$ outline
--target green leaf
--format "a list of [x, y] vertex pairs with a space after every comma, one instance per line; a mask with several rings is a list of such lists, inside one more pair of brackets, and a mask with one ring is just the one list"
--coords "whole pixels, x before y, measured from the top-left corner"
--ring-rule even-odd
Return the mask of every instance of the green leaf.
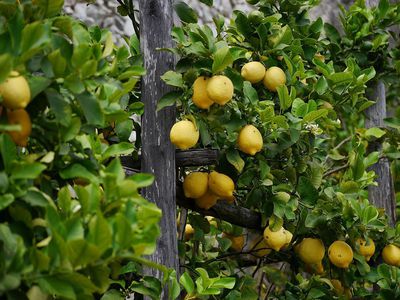
[[89, 223], [89, 233], [87, 237], [87, 241], [97, 246], [101, 252], [103, 252], [112, 246], [112, 235], [110, 227], [105, 218], [100, 213], [96, 213], [98, 214], [92, 218]]
[[55, 116], [57, 121], [61, 124], [66, 127], [70, 125], [71, 120], [72, 110], [70, 105], [61, 94], [60, 94], [54, 89], [49, 89], [47, 90], [46, 91], [46, 96], [50, 105], [50, 107], [53, 112]]
[[143, 173], [139, 173], [129, 177], [129, 179], [133, 180], [139, 189], [140, 188], [150, 186], [154, 181], [154, 175], [150, 174]]
[[286, 85], [281, 86], [277, 87], [277, 90], [280, 103], [280, 107], [282, 111], [284, 111], [290, 108], [292, 104], [292, 99], [289, 94], [288, 89]]
[[214, 53], [213, 58], [212, 72], [215, 74], [216, 73], [222, 72], [224, 70], [233, 63], [233, 57], [228, 46], [227, 46], [220, 48]]
[[183, 273], [179, 280], [179, 282], [184, 288], [188, 294], [194, 293], [193, 292], [195, 288], [194, 283], [191, 277], [188, 272], [184, 272], [186, 273]]
[[7, 207], [12, 203], [13, 203], [15, 199], [13, 195], [11, 194], [2, 194], [4, 195], [0, 195], [0, 211]]
[[249, 100], [252, 105], [256, 105], [257, 104], [259, 100], [257, 92], [255, 88], [254, 89], [252, 85], [250, 82], [246, 81], [243, 84], [243, 92], [245, 97]]
[[386, 134], [387, 133], [383, 130], [379, 128], [375, 127], [374, 127], [366, 130], [365, 135], [367, 137], [371, 137], [380, 138]]
[[315, 86], [315, 91], [320, 95], [321, 95], [325, 94], [328, 88], [328, 83], [324, 76], [321, 76], [318, 80]]
[[92, 94], [88, 92], [85, 92], [77, 96], [77, 98], [84, 113], [86, 119], [89, 124], [103, 126], [105, 121], [104, 113], [103, 112], [99, 102], [96, 97]]
[[114, 144], [112, 145], [106, 148], [106, 149], [102, 154], [102, 161], [104, 161], [111, 157], [113, 157], [127, 155], [131, 154], [134, 150], [134, 148], [133, 144], [126, 142], [120, 142], [122, 143]]
[[197, 23], [198, 21], [198, 17], [196, 13], [189, 5], [182, 1], [178, 1], [174, 3], [174, 8], [177, 14], [181, 20], [182, 21], [186, 23]]
[[320, 118], [325, 117], [327, 116], [328, 112], [328, 110], [326, 109], [318, 109], [320, 110], [313, 111], [306, 114], [303, 120], [306, 124], [307, 123], [313, 122]]
[[300, 201], [305, 203], [309, 205], [314, 205], [318, 199], [318, 192], [308, 178], [302, 176], [299, 178], [299, 182], [297, 186], [297, 190], [300, 196]]
[[161, 79], [166, 83], [171, 86], [180, 87], [178, 88], [183, 88], [183, 80], [182, 75], [183, 74], [172, 71], [167, 71], [163, 76], [162, 74]]
[[37, 0], [36, 3], [41, 9], [45, 14], [45, 17], [49, 18], [58, 15], [63, 7], [64, 3], [64, 0]]
[[213, 4], [213, 0], [201, 0], [199, 1], [207, 5], [208, 6], [212, 6]]
[[48, 58], [52, 65], [53, 71], [53, 72], [57, 78], [63, 76], [67, 66], [67, 62], [65, 58], [62, 55], [60, 49], [57, 49], [48, 55]]
[[40, 51], [42, 47], [50, 42], [50, 38], [51, 28], [49, 23], [43, 23], [40, 21], [36, 21], [38, 22], [31, 23], [25, 26], [22, 33], [22, 52], [21, 61], [25, 61], [30, 58], [39, 51]]
[[36, 75], [35, 76], [29, 77], [28, 80], [31, 92], [31, 99], [33, 99], [47, 88], [52, 82], [53, 81], [48, 78]]
[[12, 70], [13, 66], [13, 60], [11, 55], [7, 54], [3, 54], [1, 55], [0, 56], [0, 67], [1, 65], [0, 72], [0, 83], [4, 81], [9, 75]]
[[101, 252], [97, 245], [92, 244], [87, 241], [83, 239], [77, 239], [68, 242], [68, 256], [73, 266], [85, 266], [89, 264], [94, 263], [101, 256]]
[[226, 277], [218, 279], [214, 282], [213, 283], [210, 287], [217, 288], [223, 289], [221, 288], [231, 289], [235, 286], [235, 282], [236, 282], [235, 278], [231, 277]]
[[157, 105], [157, 111], [159, 111], [164, 108], [170, 106], [174, 105], [178, 99], [182, 96], [182, 92], [177, 91], [173, 91], [164, 95], [159, 101]]
[[390, 8], [390, 5], [389, 0], [380, 0], [379, 2], [377, 11], [378, 11], [379, 18], [381, 18], [381, 19], [385, 17], [387, 13]]
[[41, 277], [38, 279], [38, 283], [41, 289], [42, 290], [47, 293], [51, 295], [56, 295], [67, 299], [71, 299], [75, 300], [76, 296], [72, 285], [67, 283], [65, 281], [54, 276], [48, 276], [46, 277]]
[[10, 177], [11, 178], [15, 180], [16, 179], [36, 179], [46, 168], [46, 166], [42, 164], [36, 162], [32, 163], [24, 162], [18, 162], [20, 163], [15, 163], [13, 167], [13, 171]]
[[11, 138], [8, 134], [0, 134], [0, 151], [3, 162], [6, 172], [11, 173], [12, 169], [13, 162], [16, 160], [17, 156], [17, 152], [16, 147]]
[[228, 151], [227, 149], [226, 155], [228, 162], [232, 164], [236, 169], [240, 174], [243, 171], [245, 164], [244, 160], [241, 157], [238, 150], [234, 149], [229, 149]]
[[97, 183], [100, 179], [95, 175], [89, 171], [83, 166], [80, 164], [74, 163], [76, 164], [71, 165], [64, 169], [60, 171], [60, 174], [61, 178], [65, 179], [69, 179], [80, 178], [87, 179], [91, 182]]
[[102, 300], [122, 300], [126, 299], [122, 293], [123, 292], [113, 289], [112, 289], [108, 291], [99, 299]]

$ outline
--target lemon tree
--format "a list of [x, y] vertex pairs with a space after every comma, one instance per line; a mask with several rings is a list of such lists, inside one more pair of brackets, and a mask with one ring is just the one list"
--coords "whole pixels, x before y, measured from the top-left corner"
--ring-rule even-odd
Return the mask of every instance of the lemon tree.
[[[253, 12], [234, 11], [229, 21], [216, 16], [213, 27], [197, 24], [196, 12], [182, 2], [177, 12], [184, 23], [171, 31], [177, 47], [171, 49], [179, 58], [175, 68], [161, 78], [167, 83], [172, 83], [176, 90], [160, 98], [159, 109], [172, 104], [177, 104], [178, 120], [190, 119], [199, 130], [199, 141], [193, 148], [218, 148], [220, 155], [217, 165], [184, 170], [182, 182], [194, 172], [223, 174], [233, 181], [235, 187], [222, 187], [228, 192], [233, 190], [233, 200], [228, 201], [214, 189], [194, 201], [202, 209], [210, 209], [220, 201], [259, 212], [263, 221], [258, 233], [231, 224], [216, 217], [211, 221], [194, 212], [189, 213], [187, 221], [194, 229], [193, 237], [181, 244], [181, 255], [188, 270], [181, 280], [189, 298], [214, 299], [208, 292], [191, 283], [204, 276], [195, 269], [204, 267], [210, 276], [228, 276], [236, 278], [234, 287], [218, 291], [219, 299], [322, 299], [343, 298], [388, 299], [400, 296], [396, 282], [400, 271], [397, 267], [397, 251], [400, 241], [400, 227], [389, 228], [385, 213], [368, 202], [368, 187], [374, 184], [375, 174], [368, 168], [378, 161], [382, 153], [370, 151], [368, 146], [378, 141], [384, 144], [384, 154], [395, 159], [398, 148], [398, 118], [388, 119], [389, 129], [364, 128], [364, 111], [375, 103], [368, 98], [367, 88], [377, 80], [384, 80], [390, 89], [397, 90], [399, 74], [399, 51], [389, 48], [390, 26], [400, 22], [399, 5], [382, 0], [377, 7], [367, 8], [364, 1], [355, 1], [348, 11], [343, 10], [341, 31], [320, 19], [310, 20], [308, 10], [319, 2], [314, 0], [274, 1], [247, 1], [255, 5]], [[266, 287], [257, 275], [267, 279], [274, 287]], [[397, 98], [392, 95], [388, 105], [396, 105]], [[285, 271], [275, 267], [277, 262], [284, 263]], [[379, 290], [372, 292], [371, 286], [379, 285]], [[260, 249], [266, 250], [263, 257], [259, 257]], [[207, 205], [200, 205], [202, 197]], [[245, 236], [243, 247], [239, 242]]]
[[[119, 159], [120, 155], [137, 154], [137, 147], [128, 140], [133, 128], [139, 126], [129, 118], [134, 113], [141, 115], [144, 105], [138, 101], [139, 94], [136, 84], [144, 73], [136, 38], [127, 39], [122, 46], [115, 46], [111, 32], [97, 27], [88, 27], [73, 18], [59, 14], [64, 1], [25, 1], [0, 1], [0, 248], [0, 299], [95, 299], [123, 299], [136, 289], [153, 296], [159, 288], [152, 278], [127, 276], [133, 272], [141, 275], [142, 263], [149, 263], [142, 257], [153, 252], [159, 231], [158, 224], [161, 214], [158, 208], [141, 197], [138, 189], [152, 184], [153, 178], [149, 173], [126, 176]], [[169, 274], [165, 267], [152, 264], [157, 267]]]

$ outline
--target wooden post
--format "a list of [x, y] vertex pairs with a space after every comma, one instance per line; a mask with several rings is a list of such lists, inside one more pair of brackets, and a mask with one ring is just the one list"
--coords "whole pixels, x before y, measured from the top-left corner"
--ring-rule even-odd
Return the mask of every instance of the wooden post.
[[[376, 173], [377, 177], [376, 180], [379, 186], [369, 186], [369, 199], [371, 203], [380, 208], [384, 208], [389, 219], [389, 223], [393, 226], [395, 224], [396, 216], [396, 204], [394, 188], [390, 167], [390, 163], [387, 157], [383, 157], [375, 164], [370, 168]], [[385, 87], [383, 82], [379, 82], [371, 86], [368, 98], [377, 102], [366, 110], [366, 119], [365, 124], [366, 128], [377, 127], [384, 127], [384, 118], [386, 118], [386, 94]], [[382, 144], [378, 141], [369, 143], [369, 152], [376, 151], [382, 152]]]
[[[155, 183], [150, 187], [143, 190], [143, 196], [156, 204], [162, 211], [162, 218], [160, 224], [161, 236], [157, 244], [157, 249], [150, 259], [157, 263], [162, 264], [179, 272], [179, 265], [177, 243], [176, 208], [176, 183], [175, 150], [169, 139], [169, 131], [175, 121], [175, 107], [168, 107], [156, 113], [157, 101], [170, 89], [161, 81], [160, 76], [174, 67], [174, 56], [168, 52], [157, 50], [157, 48], [172, 47], [173, 43], [170, 35], [173, 24], [173, 17], [172, 0], [139, 0], [140, 12], [140, 37], [141, 49], [147, 74], [142, 81], [142, 100], [145, 106], [142, 121], [142, 157], [141, 168], [143, 172], [148, 172], [155, 175]], [[146, 270], [147, 274], [162, 279], [163, 274], [156, 270]], [[165, 286], [160, 299], [168, 299], [168, 291]]]
[[[373, 186], [369, 187], [369, 199], [371, 203], [380, 208], [384, 208], [389, 219], [389, 223], [394, 226], [396, 219], [396, 202], [393, 182], [390, 167], [390, 162], [386, 157], [382, 157], [376, 164], [370, 168], [376, 173], [378, 186]], [[366, 110], [366, 119], [365, 124], [366, 128], [377, 127], [385, 127], [384, 120], [387, 116], [386, 107], [386, 92], [384, 83], [380, 81], [369, 87], [368, 98], [377, 102]], [[377, 151], [381, 152], [383, 146], [378, 142], [374, 142], [369, 144], [369, 151]], [[375, 7], [379, 5], [379, 0], [367, 0], [366, 3], [369, 7]]]

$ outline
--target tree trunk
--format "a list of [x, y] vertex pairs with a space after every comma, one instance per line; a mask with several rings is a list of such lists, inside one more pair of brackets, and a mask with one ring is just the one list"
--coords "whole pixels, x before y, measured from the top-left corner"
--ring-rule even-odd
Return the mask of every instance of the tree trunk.
[[[153, 185], [143, 190], [143, 196], [156, 204], [162, 211], [162, 217], [160, 225], [162, 237], [158, 240], [156, 252], [149, 258], [155, 262], [176, 270], [178, 273], [179, 265], [177, 243], [176, 210], [176, 183], [175, 150], [169, 139], [169, 131], [175, 121], [175, 107], [168, 107], [156, 113], [157, 101], [170, 89], [161, 81], [160, 76], [174, 67], [174, 56], [168, 52], [156, 50], [159, 48], [172, 47], [172, 40], [170, 34], [173, 24], [172, 0], [140, 0], [140, 36], [141, 48], [147, 75], [142, 78], [142, 100], [145, 105], [142, 120], [142, 171], [151, 173], [155, 175], [155, 181]], [[162, 280], [163, 274], [156, 270], [146, 270], [147, 274], [154, 276]], [[164, 287], [161, 299], [168, 299], [168, 290]]]

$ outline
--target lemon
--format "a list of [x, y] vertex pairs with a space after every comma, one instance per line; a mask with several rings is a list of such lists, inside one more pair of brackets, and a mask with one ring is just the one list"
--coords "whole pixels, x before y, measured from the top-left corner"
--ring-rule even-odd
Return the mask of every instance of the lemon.
[[209, 209], [216, 204], [218, 200], [220, 197], [216, 195], [209, 190], [204, 194], [204, 195], [196, 199], [195, 200], [197, 206], [204, 209]]
[[209, 188], [212, 192], [220, 197], [225, 198], [229, 198], [233, 197], [233, 192], [235, 187], [234, 184], [233, 180], [228, 176], [224, 174], [214, 171], [209, 174], [209, 178], [208, 182]]
[[20, 76], [18, 72], [13, 71], [8, 79], [4, 82], [0, 84], [0, 94], [3, 99], [2, 105], [10, 109], [18, 109], [25, 108], [31, 100], [31, 94], [30, 89], [28, 83], [24, 76]]
[[356, 244], [360, 254], [365, 257], [366, 261], [369, 261], [372, 256], [374, 255], [375, 251], [375, 244], [373, 240], [372, 239], [368, 239], [368, 244], [367, 246], [367, 242], [363, 239], [360, 238], [356, 240]]
[[283, 248], [284, 248], [288, 247], [293, 237], [293, 235], [290, 231], [286, 230], [285, 229], [286, 235], [286, 242]]
[[195, 126], [191, 121], [186, 120], [182, 120], [174, 124], [170, 132], [170, 139], [173, 144], [177, 147], [182, 150], [186, 150], [194, 146], [198, 142], [199, 136], [199, 132]]
[[309, 264], [316, 264], [321, 262], [325, 254], [325, 248], [323, 243], [320, 239], [310, 238], [304, 238], [300, 244], [299, 244], [297, 252], [300, 258], [304, 263]]
[[309, 273], [321, 275], [324, 273], [324, 268], [321, 261], [320, 262], [313, 264], [305, 264], [305, 271]]
[[185, 241], [188, 241], [189, 240], [193, 237], [194, 233], [194, 229], [190, 224], [186, 224], [184, 233], [184, 237]]
[[241, 75], [244, 79], [245, 80], [250, 82], [254, 84], [259, 82], [262, 81], [265, 75], [266, 70], [263, 64], [259, 62], [249, 62], [244, 65], [241, 70]]
[[264, 238], [266, 242], [267, 245], [271, 248], [276, 251], [278, 251], [281, 249], [286, 245], [287, 245], [288, 239], [286, 230], [282, 227], [277, 231], [275, 232], [271, 231], [269, 227], [266, 227], [264, 231]]
[[339, 268], [348, 268], [353, 259], [353, 253], [352, 249], [346, 242], [342, 241], [334, 241], [330, 246], [328, 250], [328, 255], [331, 262], [333, 264]]
[[239, 150], [245, 153], [253, 156], [254, 155], [262, 149], [263, 145], [263, 140], [262, 136], [260, 132], [255, 126], [251, 125], [245, 125], [241, 130], [238, 136], [237, 142]]
[[222, 236], [229, 239], [231, 242], [231, 246], [230, 248], [235, 251], [238, 252], [242, 251], [242, 250], [244, 246], [244, 235], [236, 236], [231, 235], [227, 233], [223, 233], [223, 235]]
[[286, 81], [286, 76], [284, 72], [281, 68], [277, 67], [272, 67], [268, 69], [267, 68], [263, 81], [265, 87], [269, 90], [273, 92], [277, 92], [277, 87], [285, 85]]
[[222, 75], [216, 75], [209, 79], [207, 85], [206, 89], [208, 97], [213, 101], [218, 104], [220, 105], [224, 105], [232, 99], [234, 90], [233, 84], [231, 80], [227, 77]]
[[208, 173], [202, 172], [193, 172], [191, 173], [185, 177], [183, 184], [183, 188], [185, 197], [190, 198], [198, 198], [202, 196], [207, 192], [208, 186]]
[[199, 108], [203, 109], [207, 109], [214, 103], [208, 96], [206, 89], [209, 78], [203, 76], [199, 76], [195, 81], [193, 85], [193, 94], [192, 99], [194, 104]]
[[385, 246], [382, 252], [382, 257], [385, 263], [390, 264], [388, 265], [396, 266], [400, 267], [400, 248], [395, 245], [391, 244]]
[[258, 257], [263, 257], [269, 255], [272, 251], [268, 245], [263, 237], [256, 237], [251, 244], [249, 250], [250, 248], [251, 254], [252, 254]]
[[8, 123], [11, 125], [20, 125], [21, 129], [20, 131], [9, 131], [8, 133], [11, 137], [15, 144], [22, 147], [27, 147], [28, 139], [30, 135], [32, 130], [32, 126], [30, 117], [28, 113], [23, 109], [17, 109], [15, 110], [7, 110]]
[[330, 280], [336, 294], [339, 296], [343, 295], [345, 290], [344, 289], [343, 285], [342, 285], [341, 281], [340, 281], [336, 279], [332, 279]]

